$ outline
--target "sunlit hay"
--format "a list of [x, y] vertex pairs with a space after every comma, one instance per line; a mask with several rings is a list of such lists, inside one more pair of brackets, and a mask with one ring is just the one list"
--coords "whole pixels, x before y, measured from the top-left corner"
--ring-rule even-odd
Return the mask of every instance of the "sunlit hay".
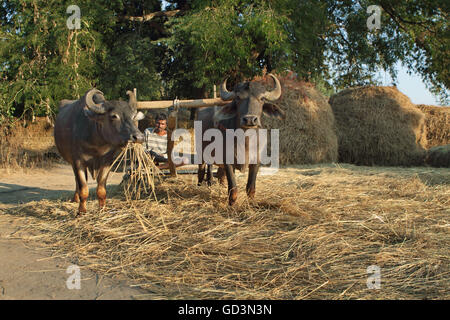
[[427, 152], [427, 154], [426, 163], [431, 166], [436, 167], [445, 167], [450, 168], [450, 144], [447, 145], [431, 147]]
[[156, 197], [155, 190], [155, 178], [158, 174], [159, 171], [150, 156], [145, 152], [145, 148], [140, 144], [132, 143], [128, 143], [128, 144], [117, 157], [111, 166], [110, 170], [114, 171], [118, 168], [123, 168], [125, 175], [121, 183], [126, 200], [138, 200], [142, 197], [147, 197], [151, 196]]
[[28, 168], [26, 169], [39, 168], [49, 168], [55, 160], [59, 161], [61, 159], [55, 145], [53, 135], [53, 128], [45, 118], [36, 118], [35, 122], [24, 122], [20, 120], [10, 124], [4, 123], [0, 126], [0, 168], [11, 169]]
[[[277, 75], [282, 88], [282, 94], [279, 100], [275, 102], [286, 114], [286, 120], [281, 120], [267, 116], [263, 116], [262, 123], [264, 128], [269, 129], [279, 129], [279, 156], [280, 164], [307, 164], [336, 162], [338, 157], [338, 151], [337, 138], [335, 130], [335, 122], [332, 110], [326, 98], [315, 88], [313, 84], [300, 81], [287, 76]], [[271, 90], [273, 87], [273, 81], [271, 77], [266, 76], [263, 78], [258, 77], [254, 80], [264, 84], [265, 88]]]
[[[157, 185], [158, 202], [145, 199], [128, 201], [126, 205], [120, 199], [112, 198], [105, 210], [73, 219], [70, 214], [77, 206], [73, 203], [43, 200], [5, 210], [5, 214], [27, 217], [23, 228], [39, 231], [33, 239], [53, 250], [54, 256], [66, 258], [103, 276], [126, 276], [130, 285], [149, 290], [147, 294], [136, 298], [153, 299], [450, 299], [449, 213], [450, 173], [448, 169], [434, 168], [395, 168], [359, 167], [351, 165], [336, 166], [324, 164], [282, 169], [275, 175], [258, 177], [256, 198], [250, 202], [245, 195], [245, 190], [239, 189], [238, 204], [232, 208], [228, 207], [226, 190], [218, 185], [199, 187], [188, 179], [167, 179]], [[370, 275], [366, 269], [372, 265], [380, 267], [381, 286], [379, 290], [367, 288]], [[237, 175], [238, 185], [245, 185], [245, 175]], [[96, 201], [88, 201], [88, 209], [96, 207]]]
[[361, 165], [410, 166], [423, 164], [425, 156], [425, 149], [427, 145], [426, 136], [425, 115], [411, 103], [410, 99], [399, 91], [396, 87], [359, 87], [346, 89], [332, 96], [329, 101], [335, 115], [339, 142], [339, 161]]
[[428, 149], [436, 146], [446, 145], [450, 144], [450, 107], [437, 106], [423, 105], [416, 105], [425, 115], [425, 121], [427, 130]]

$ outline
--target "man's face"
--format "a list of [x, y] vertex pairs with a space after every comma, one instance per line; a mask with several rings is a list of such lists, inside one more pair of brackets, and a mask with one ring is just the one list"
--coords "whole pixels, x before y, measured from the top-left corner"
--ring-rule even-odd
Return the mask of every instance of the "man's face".
[[156, 126], [155, 131], [157, 132], [164, 131], [166, 129], [167, 125], [166, 120], [159, 120], [156, 122]]

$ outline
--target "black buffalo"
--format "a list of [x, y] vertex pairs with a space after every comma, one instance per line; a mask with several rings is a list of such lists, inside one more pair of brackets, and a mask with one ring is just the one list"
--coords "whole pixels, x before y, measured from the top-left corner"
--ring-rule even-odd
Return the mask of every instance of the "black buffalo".
[[62, 157], [72, 165], [75, 176], [76, 188], [73, 200], [79, 203], [78, 213], [86, 212], [86, 202], [89, 192], [87, 184], [87, 170], [89, 170], [93, 178], [97, 180], [97, 195], [101, 209], [105, 206], [106, 198], [106, 184], [110, 166], [120, 151], [130, 142], [140, 143], [144, 142], [144, 136], [137, 127], [136, 122], [143, 118], [143, 114], [137, 111], [136, 99], [131, 91], [126, 92], [130, 97], [129, 102], [123, 101], [107, 101], [102, 92], [96, 89], [90, 89], [80, 100], [61, 100], [60, 109], [55, 123], [54, 134], [56, 146]]
[[[215, 112], [215, 107], [201, 108], [198, 112], [197, 120], [202, 122], [202, 136], [205, 131], [211, 128], [216, 128], [222, 131], [224, 148], [223, 155], [227, 155], [227, 145], [225, 139], [225, 129], [231, 129], [235, 130], [240, 128], [244, 130], [262, 128], [261, 117], [263, 113], [267, 115], [277, 117], [281, 119], [285, 119], [285, 113], [277, 106], [272, 103], [281, 97], [281, 86], [279, 81], [274, 75], [268, 74], [273, 78], [275, 85], [274, 90], [268, 91], [259, 82], [245, 82], [237, 84], [231, 93], [226, 88], [226, 79], [222, 84], [220, 90], [220, 95], [223, 100], [232, 100], [232, 102], [223, 107], [218, 107]], [[229, 163], [219, 164], [218, 176], [221, 181], [225, 174], [228, 182], [228, 200], [230, 205], [235, 204], [237, 197], [237, 187], [234, 172], [235, 169], [243, 170], [248, 166], [249, 170], [246, 190], [248, 197], [253, 198], [255, 193], [256, 179], [259, 167], [259, 163], [253, 164], [238, 164], [235, 156], [234, 163]], [[199, 164], [198, 179], [198, 184], [202, 182], [205, 171], [205, 163]], [[208, 166], [208, 171], [207, 182], [210, 184], [211, 175], [210, 170], [210, 166]], [[235, 142], [233, 150], [228, 150], [236, 155], [238, 146]], [[244, 148], [247, 155], [246, 160], [248, 160], [249, 149], [246, 142]], [[203, 142], [202, 147], [202, 152], [209, 143], [210, 142]]]

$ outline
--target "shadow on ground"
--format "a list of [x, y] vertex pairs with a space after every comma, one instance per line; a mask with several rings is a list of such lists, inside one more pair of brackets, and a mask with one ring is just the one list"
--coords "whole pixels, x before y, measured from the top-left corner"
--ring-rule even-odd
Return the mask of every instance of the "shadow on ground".
[[55, 190], [36, 187], [30, 187], [16, 184], [0, 183], [0, 204], [14, 204], [27, 203], [33, 201], [37, 201], [45, 199], [51, 200], [66, 199], [70, 199], [73, 195], [73, 191], [61, 190]]

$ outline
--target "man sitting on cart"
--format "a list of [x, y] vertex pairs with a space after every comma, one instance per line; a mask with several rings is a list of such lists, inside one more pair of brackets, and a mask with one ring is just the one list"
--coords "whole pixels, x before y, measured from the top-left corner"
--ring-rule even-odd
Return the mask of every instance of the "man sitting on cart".
[[[155, 119], [155, 128], [148, 128], [144, 130], [145, 138], [145, 146], [146, 150], [152, 158], [155, 164], [161, 169], [168, 169], [169, 167], [167, 149], [167, 116], [163, 113], [158, 113]], [[179, 161], [174, 160], [175, 163], [180, 163], [175, 166], [180, 166], [185, 165], [189, 163], [189, 159], [184, 158]]]

